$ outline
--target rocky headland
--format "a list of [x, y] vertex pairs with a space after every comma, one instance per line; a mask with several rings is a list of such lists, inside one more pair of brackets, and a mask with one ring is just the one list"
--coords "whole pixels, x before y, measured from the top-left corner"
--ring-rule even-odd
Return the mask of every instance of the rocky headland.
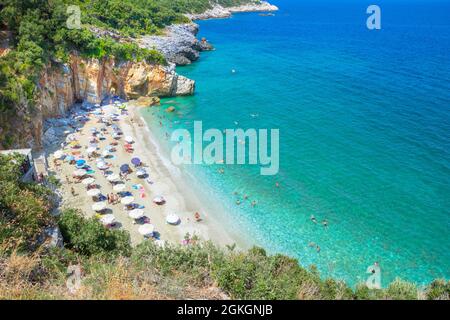
[[191, 23], [189, 24], [180, 24], [167, 27], [163, 36], [144, 36], [137, 40], [140, 46], [149, 49], [155, 49], [163, 53], [165, 57], [168, 61], [177, 65], [187, 65], [198, 59], [201, 51], [208, 51], [213, 49], [213, 46], [204, 39], [199, 40], [196, 36], [199, 30], [198, 24]]

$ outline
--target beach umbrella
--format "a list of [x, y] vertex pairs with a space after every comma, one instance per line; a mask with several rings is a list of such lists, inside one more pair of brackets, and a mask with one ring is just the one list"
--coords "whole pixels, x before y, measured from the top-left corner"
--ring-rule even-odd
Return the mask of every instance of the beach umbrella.
[[125, 197], [121, 199], [121, 203], [125, 205], [129, 205], [134, 202], [134, 197], [130, 196], [126, 196], [128, 197]]
[[118, 184], [116, 184], [113, 188], [113, 190], [119, 192], [124, 190], [126, 186], [124, 185], [126, 184], [120, 183]]
[[130, 211], [129, 212], [129, 217], [135, 219], [139, 219], [143, 217], [144, 215], [144, 211], [141, 209], [135, 209]]
[[114, 181], [118, 180], [119, 178], [120, 177], [116, 174], [112, 174], [108, 176], [107, 175], [107, 180], [111, 182]]
[[108, 150], [104, 150], [102, 153], [102, 156], [107, 157], [110, 155], [109, 151]]
[[94, 183], [95, 181], [95, 179], [93, 178], [87, 178], [83, 180], [82, 179], [82, 183], [85, 185], [89, 185]]
[[86, 163], [86, 161], [82, 159], [76, 161], [76, 166], [81, 167], [85, 165]]
[[79, 170], [75, 170], [73, 173], [74, 176], [81, 177], [85, 175], [86, 175], [86, 170], [82, 169], [77, 169]]
[[97, 167], [101, 170], [105, 170], [109, 168], [107, 164], [103, 161], [97, 163]]
[[136, 166], [139, 166], [141, 164], [141, 160], [138, 158], [136, 157], [131, 159], [131, 163]]
[[161, 196], [158, 196], [154, 198], [153, 201], [154, 203], [159, 204], [163, 204], [165, 203], [165, 199]]
[[106, 202], [97, 202], [92, 205], [92, 210], [96, 211], [97, 212], [101, 211], [105, 209], [106, 209]]
[[128, 172], [130, 169], [130, 168], [128, 164], [124, 164], [120, 166], [120, 171], [126, 173], [124, 172]]
[[59, 159], [63, 157], [64, 155], [63, 151], [61, 150], [57, 150], [54, 154], [54, 158]]
[[100, 107], [100, 104], [98, 103], [94, 105], [96, 108]]
[[96, 148], [94, 147], [89, 147], [86, 151], [88, 154], [92, 153], [96, 151]]
[[92, 196], [93, 197], [97, 196], [101, 194], [101, 191], [98, 189], [91, 189], [87, 191], [88, 196]]
[[71, 155], [69, 155], [64, 159], [68, 162], [75, 160], [75, 157]]
[[133, 143], [134, 141], [133, 137], [129, 136], [126, 136], [124, 140], [129, 143]]
[[138, 228], [138, 232], [142, 235], [147, 236], [149, 236], [153, 235], [154, 229], [155, 229], [153, 225], [151, 224], [143, 224]]
[[180, 217], [179, 219], [178, 215], [174, 214], [170, 214], [166, 216], [166, 221], [168, 224], [175, 225], [179, 223], [180, 221]]
[[106, 214], [101, 217], [100, 220], [101, 221], [103, 225], [110, 225], [116, 222], [116, 219], [114, 215], [112, 214]]
[[146, 171], [142, 169], [141, 169], [136, 172], [136, 173], [138, 177], [141, 177], [146, 175]]

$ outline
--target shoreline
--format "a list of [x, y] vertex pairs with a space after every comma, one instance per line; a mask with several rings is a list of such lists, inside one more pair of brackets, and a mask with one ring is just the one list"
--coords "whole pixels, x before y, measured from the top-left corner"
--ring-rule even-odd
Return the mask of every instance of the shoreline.
[[[123, 133], [123, 137], [129, 136], [133, 137], [135, 151], [131, 154], [126, 153], [121, 146], [123, 138], [119, 140], [119, 145], [113, 154], [114, 158], [106, 161], [111, 165], [111, 171], [116, 172], [121, 164], [129, 163], [133, 157], [139, 157], [145, 165], [145, 169], [149, 174], [151, 184], [136, 177], [132, 174], [121, 182], [126, 184], [128, 191], [132, 191], [137, 204], [144, 206], [145, 216], [149, 218], [159, 236], [155, 238], [174, 244], [181, 244], [188, 232], [191, 237], [195, 235], [203, 241], [211, 241], [221, 247], [235, 244], [239, 250], [248, 248], [247, 242], [239, 234], [234, 234], [211, 212], [216, 211], [205, 201], [201, 201], [200, 192], [193, 189], [192, 185], [182, 173], [173, 169], [167, 159], [162, 155], [160, 142], [153, 135], [149, 127], [140, 114], [139, 109], [144, 107], [135, 105], [133, 101], [126, 103], [128, 115], [120, 116], [116, 124]], [[67, 147], [60, 147], [60, 143], [65, 140], [68, 130], [71, 131], [71, 122], [81, 116], [85, 116], [88, 120], [75, 126], [79, 129], [73, 130], [81, 147], [77, 150], [81, 154], [75, 157], [86, 160], [89, 165], [96, 163], [91, 159], [87, 160], [85, 154], [90, 138], [89, 133], [92, 129], [101, 126], [93, 113], [82, 111], [75, 106], [65, 117], [52, 120], [61, 123], [51, 125], [55, 134], [44, 148], [49, 166], [49, 172], [61, 181], [61, 186], [57, 188], [62, 200], [57, 211], [61, 212], [65, 209], [71, 208], [80, 210], [86, 218], [97, 216], [91, 207], [94, 202], [86, 193], [86, 186], [80, 183], [75, 183], [75, 179], [71, 177], [74, 167], [62, 160], [55, 160], [55, 152], [60, 151], [68, 155], [75, 150]], [[126, 230], [130, 233], [132, 245], [137, 245], [145, 239], [138, 231], [139, 225], [128, 217], [127, 213], [120, 204], [112, 205], [108, 203], [107, 210], [116, 217], [119, 228]], [[92, 174], [103, 195], [114, 192], [112, 186], [98, 171]], [[180, 223], [174, 226], [166, 223], [165, 216], [176, 213], [180, 219]], [[146, 197], [140, 199], [136, 192], [130, 188], [136, 185], [141, 185]], [[166, 201], [165, 205], [159, 206], [152, 203], [153, 198], [162, 195]], [[110, 115], [115, 107], [111, 105], [101, 106], [102, 114]], [[100, 154], [108, 139], [98, 142], [98, 149]], [[199, 223], [194, 217], [194, 212], [199, 212], [202, 219]]]
[[[146, 188], [147, 192], [153, 196], [165, 193], [167, 204], [156, 210], [152, 208], [150, 216], [156, 216], [151, 219], [157, 231], [161, 233], [162, 239], [172, 243], [181, 243], [187, 233], [198, 236], [202, 240], [211, 241], [220, 246], [225, 246], [235, 244], [238, 250], [251, 248], [252, 240], [247, 239], [234, 228], [231, 222], [226, 222], [227, 210], [217, 201], [202, 201], [200, 196], [205, 187], [202, 182], [172, 165], [167, 157], [162, 151], [161, 143], [140, 113], [139, 108], [145, 108], [136, 104], [137, 100], [133, 100], [126, 103], [129, 114], [129, 117], [120, 120], [118, 124], [125, 136], [129, 135], [135, 138], [140, 148], [139, 156], [144, 162], [149, 164], [152, 179], [157, 181], [150, 188]], [[228, 18], [234, 13], [249, 12], [275, 11], [279, 9], [265, 1], [257, 5], [245, 5], [220, 9], [216, 7], [204, 13], [208, 16], [206, 19]], [[177, 227], [167, 226], [161, 216], [176, 212], [181, 217], [181, 222]], [[130, 230], [132, 226], [124, 222], [125, 217], [121, 217], [121, 224], [130, 232], [132, 243], [136, 244], [142, 241], [140, 235]], [[67, 187], [64, 183], [61, 188], [64, 204], [73, 203], [68, 195]], [[47, 154], [48, 164], [52, 163], [50, 154], [61, 149], [54, 146], [43, 148]], [[75, 206], [74, 207], [80, 209], [86, 217], [92, 216], [90, 208]], [[199, 212], [202, 218], [202, 222], [194, 222], [194, 212]], [[69, 116], [81, 110], [74, 108], [69, 110]], [[189, 17], [193, 20], [205, 20], [206, 17]], [[104, 109], [113, 105], [107, 105], [100, 107]], [[80, 202], [85, 202], [86, 197]]]
[[[162, 150], [161, 143], [140, 113], [139, 106], [134, 106], [132, 100], [128, 105], [131, 116], [133, 120], [133, 125], [128, 124], [136, 137], [146, 148], [145, 154], [151, 154], [155, 161], [163, 170], [166, 177], [170, 179], [174, 186], [177, 193], [177, 198], [182, 199], [184, 207], [189, 211], [193, 211], [194, 207], [199, 212], [204, 219], [201, 224], [191, 225], [187, 232], [195, 231], [194, 227], [201, 228], [201, 235], [204, 240], [209, 240], [221, 246], [236, 244], [239, 249], [244, 249], [249, 247], [247, 242], [241, 235], [232, 233], [228, 226], [222, 227], [224, 223], [213, 213], [217, 210], [223, 210], [217, 205], [213, 205], [207, 202], [202, 202], [199, 195], [203, 193], [198, 188], [202, 181], [190, 181], [191, 177], [183, 172], [171, 163]], [[157, 106], [143, 108], [159, 108]], [[151, 152], [152, 148], [155, 151]]]

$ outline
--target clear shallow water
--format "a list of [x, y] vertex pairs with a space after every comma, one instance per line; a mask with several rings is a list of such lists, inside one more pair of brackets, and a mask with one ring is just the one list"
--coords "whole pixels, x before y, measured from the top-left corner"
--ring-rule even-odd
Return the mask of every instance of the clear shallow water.
[[[204, 198], [218, 199], [227, 210], [227, 218], [252, 241], [272, 252], [282, 252], [297, 257], [302, 265], [316, 264], [324, 276], [332, 276], [343, 279], [352, 284], [366, 279], [365, 269], [375, 261], [380, 262], [384, 286], [397, 276], [423, 284], [437, 277], [450, 277], [450, 2], [433, 2], [379, 1], [382, 11], [382, 31], [368, 31], [365, 26], [365, 5], [356, 1], [338, 5], [332, 2], [281, 0], [273, 2], [282, 8], [274, 17], [263, 17], [253, 13], [235, 15], [232, 19], [200, 21], [200, 36], [205, 37], [215, 45], [217, 51], [202, 53], [200, 61], [190, 66], [178, 68], [178, 72], [198, 81], [194, 97], [165, 99], [163, 107], [146, 110], [142, 113], [152, 128], [158, 128], [160, 137], [176, 128], [192, 129], [194, 120], [203, 120], [203, 128], [280, 128], [280, 173], [275, 177], [260, 176], [258, 166], [192, 166], [183, 168], [205, 182]], [[238, 207], [234, 202], [244, 194], [259, 202], [254, 209], [247, 200]], [[313, 213], [319, 222], [328, 219], [328, 229], [309, 220]], [[163, 110], [170, 105], [177, 107], [178, 113], [168, 114]], [[320, 254], [308, 245], [311, 241], [321, 246]], [[225, 168], [225, 174], [218, 174], [218, 168]], [[157, 124], [162, 119], [163, 128]]]

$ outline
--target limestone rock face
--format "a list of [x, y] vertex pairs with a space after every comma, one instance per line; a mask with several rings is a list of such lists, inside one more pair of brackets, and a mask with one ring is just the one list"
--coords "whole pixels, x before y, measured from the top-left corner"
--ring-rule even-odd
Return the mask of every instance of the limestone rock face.
[[[11, 120], [10, 127], [2, 129], [15, 138], [14, 144], [7, 147], [31, 147], [37, 149], [42, 148], [43, 124], [45, 119], [61, 116], [75, 103], [100, 103], [113, 94], [126, 99], [137, 99], [141, 97], [150, 97], [152, 104], [159, 103], [159, 97], [165, 97], [179, 95], [190, 95], [194, 93], [195, 82], [176, 73], [174, 63], [166, 66], [141, 62], [128, 62], [117, 64], [114, 59], [84, 59], [77, 55], [72, 55], [69, 62], [65, 64], [54, 62], [46, 66], [42, 72], [38, 84], [38, 92], [36, 104], [32, 107], [28, 105], [25, 95], [16, 109], [17, 116]], [[0, 140], [0, 149], [4, 147]]]

